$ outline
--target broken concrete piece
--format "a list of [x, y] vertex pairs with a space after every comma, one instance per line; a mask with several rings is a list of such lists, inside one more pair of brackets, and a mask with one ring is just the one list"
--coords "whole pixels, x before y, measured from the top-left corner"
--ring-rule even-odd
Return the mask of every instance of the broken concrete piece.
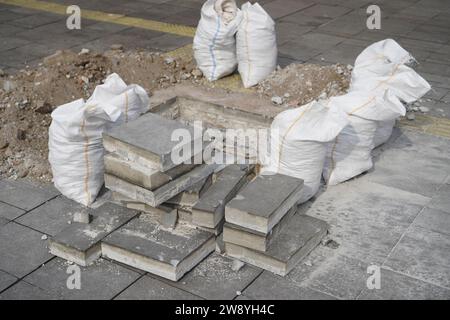
[[267, 234], [297, 202], [300, 198], [303, 185], [303, 180], [285, 175], [278, 174], [272, 175], [260, 175], [246, 185], [225, 207], [225, 217], [226, 221], [240, 226]]
[[238, 272], [243, 266], [244, 268], [245, 263], [239, 260], [234, 259], [232, 265], [231, 269], [236, 272]]
[[213, 175], [212, 174], [205, 179], [195, 184], [191, 187], [185, 191], [180, 193], [177, 195], [166, 201], [167, 204], [174, 205], [178, 207], [188, 211], [192, 211], [192, 207], [198, 202], [200, 198], [205, 192], [212, 184], [212, 179]]
[[215, 249], [214, 235], [210, 233], [193, 228], [183, 224], [179, 224], [174, 230], [170, 231], [161, 227], [155, 220], [146, 215], [142, 215], [139, 219], [135, 219], [109, 235], [102, 243], [102, 252], [105, 257], [157, 275], [171, 280], [176, 281], [195, 266]]
[[147, 204], [153, 207], [156, 207], [178, 194], [186, 190], [195, 184], [211, 175], [217, 166], [218, 165], [212, 164], [210, 165], [204, 164], [198, 166], [191, 171], [160, 187], [152, 191], [130, 183], [112, 175], [105, 173], [105, 186], [112, 191], [119, 193], [136, 201]]
[[92, 215], [91, 215], [86, 211], [77, 211], [79, 212], [75, 212], [73, 216], [73, 221], [76, 222], [80, 223], [89, 224], [92, 220]]
[[292, 217], [287, 225], [272, 243], [266, 252], [260, 252], [230, 243], [225, 242], [225, 248], [226, 254], [232, 257], [282, 276], [286, 275], [313, 249], [319, 244], [322, 238], [326, 235], [328, 226], [326, 222], [306, 215], [297, 214]]
[[[153, 113], [147, 113], [137, 119], [121, 125], [103, 133], [103, 143], [106, 151], [117, 155], [132, 162], [164, 172], [175, 167], [185, 161], [189, 161], [193, 155], [202, 152], [203, 149], [202, 134], [201, 130], [197, 138], [194, 134], [194, 127], [185, 125], [178, 121], [168, 119]], [[176, 130], [189, 134], [190, 141], [173, 141], [172, 135]], [[180, 157], [180, 163], [173, 163], [172, 154]], [[187, 149], [192, 152], [182, 152]]]
[[168, 229], [174, 229], [176, 226], [178, 218], [178, 213], [176, 209], [171, 209], [170, 211], [160, 214], [159, 219], [159, 223], [164, 227]]
[[225, 223], [223, 230], [223, 237], [224, 241], [248, 248], [253, 250], [265, 252], [273, 241], [283, 229], [287, 224], [292, 216], [297, 213], [297, 206], [293, 206], [289, 211], [272, 229], [268, 234], [264, 233], [245, 228], [240, 226], [229, 223]]
[[113, 175], [136, 185], [140, 186], [149, 190], [153, 190], [189, 171], [193, 169], [196, 166], [192, 164], [181, 164], [165, 172], [162, 172], [157, 169], [146, 167], [134, 162], [123, 159], [114, 154], [108, 154], [104, 156], [105, 172]]
[[73, 223], [68, 227], [50, 239], [49, 248], [51, 254], [76, 263], [82, 266], [87, 266], [101, 256], [101, 240], [110, 233], [127, 222], [138, 214], [138, 211], [127, 209], [111, 203], [107, 203], [98, 208], [98, 214], [90, 224]]
[[220, 221], [224, 218], [225, 205], [231, 200], [245, 183], [248, 172], [242, 169], [240, 165], [230, 165], [217, 174], [216, 182], [209, 188], [192, 209], [192, 222], [196, 225], [211, 228], [215, 228]]

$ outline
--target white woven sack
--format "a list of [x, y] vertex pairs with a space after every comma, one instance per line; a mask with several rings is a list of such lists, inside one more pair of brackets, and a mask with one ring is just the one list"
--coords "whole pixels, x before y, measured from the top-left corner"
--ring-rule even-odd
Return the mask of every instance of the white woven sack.
[[[235, 8], [235, 14], [232, 10], [224, 11], [215, 10], [216, 0], [208, 0], [203, 5], [201, 11], [201, 17], [195, 35], [193, 45], [194, 55], [197, 65], [204, 75], [210, 81], [217, 80], [234, 72], [237, 65], [235, 35], [242, 17], [239, 9]], [[234, 1], [228, 0], [218, 0], [220, 5], [217, 8], [233, 8], [235, 5]]]
[[242, 21], [237, 32], [236, 38], [236, 42], [238, 65], [238, 69], [245, 87], [247, 88], [255, 85], [266, 78], [268, 75], [276, 69], [277, 59], [277, 48], [275, 26], [275, 22], [258, 3], [252, 4], [248, 2], [242, 6]]

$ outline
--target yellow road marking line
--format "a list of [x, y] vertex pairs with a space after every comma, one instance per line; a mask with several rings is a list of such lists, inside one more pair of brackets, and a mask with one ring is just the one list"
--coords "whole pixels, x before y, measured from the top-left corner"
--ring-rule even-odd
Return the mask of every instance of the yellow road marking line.
[[[166, 23], [157, 21], [98, 11], [81, 8], [81, 14], [82, 18], [88, 19], [96, 21], [105, 22], [167, 33], [181, 36], [194, 37], [196, 28], [182, 25]], [[416, 115], [416, 120], [412, 121], [404, 119], [400, 121], [400, 126], [426, 133], [450, 139], [450, 120], [445, 118], [439, 118], [427, 115]], [[35, 0], [0, 0], [0, 3], [63, 15], [67, 15], [66, 11], [67, 5]], [[241, 77], [237, 73], [223, 78], [211, 83], [203, 83], [207, 86], [242, 92], [250, 92], [253, 90], [244, 88], [242, 84]], [[166, 53], [165, 55], [181, 59], [192, 59], [192, 44], [191, 44]]]
[[[86, 9], [81, 8], [81, 18], [104, 22], [105, 22], [145, 29], [189, 37], [193, 37], [196, 29], [192, 27], [181, 25], [167, 23], [151, 20], [104, 12]], [[49, 12], [57, 14], [66, 15], [66, 10], [68, 6], [49, 2], [33, 0], [0, 0], [0, 3], [10, 5], [43, 11]]]

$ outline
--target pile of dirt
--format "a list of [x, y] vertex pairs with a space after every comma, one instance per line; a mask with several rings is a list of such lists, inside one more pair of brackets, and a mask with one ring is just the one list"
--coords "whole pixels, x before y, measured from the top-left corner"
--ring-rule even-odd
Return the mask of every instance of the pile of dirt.
[[[166, 88], [182, 82], [188, 82], [195, 85], [204, 85], [204, 79], [200, 70], [196, 69], [193, 58], [174, 59], [160, 53], [144, 51], [123, 51], [120, 47], [101, 54], [93, 53], [85, 49], [78, 53], [67, 51], [59, 51], [43, 60], [35, 69], [29, 67], [11, 76], [0, 74], [0, 178], [18, 178], [27, 177], [34, 180], [51, 181], [52, 176], [48, 159], [48, 128], [51, 122], [50, 113], [58, 106], [80, 98], [88, 99], [96, 86], [102, 83], [107, 76], [114, 72], [119, 74], [126, 83], [135, 83], [141, 85], [150, 94], [156, 90]], [[290, 106], [301, 105], [319, 97], [337, 95], [345, 93], [348, 87], [351, 69], [341, 65], [325, 66], [306, 64], [293, 64], [272, 74], [262, 83], [251, 90], [281, 105]]]
[[291, 64], [282, 69], [276, 70], [257, 86], [258, 93], [272, 100], [273, 104], [286, 105], [293, 107], [303, 105], [317, 99], [325, 99], [329, 97], [345, 94], [349, 86], [351, 75], [352, 66], [346, 66], [339, 64], [325, 66], [314, 64]]

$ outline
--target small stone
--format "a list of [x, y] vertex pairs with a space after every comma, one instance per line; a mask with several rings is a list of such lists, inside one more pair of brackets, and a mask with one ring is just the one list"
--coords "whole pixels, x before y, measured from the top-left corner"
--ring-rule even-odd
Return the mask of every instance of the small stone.
[[86, 84], [89, 84], [89, 78], [85, 76], [81, 76], [81, 80]]
[[80, 52], [79, 51], [79, 55], [87, 54], [90, 53], [90, 50], [86, 48], [82, 48]]
[[5, 92], [9, 92], [15, 90], [17, 86], [15, 82], [10, 80], [6, 80], [4, 81], [3, 82], [3, 89]]
[[36, 103], [36, 107], [35, 111], [42, 114], [47, 114], [52, 112], [53, 110], [52, 106], [47, 102], [42, 100], [38, 100]]
[[239, 260], [233, 260], [232, 266], [231, 269], [236, 272], [238, 272], [245, 264], [245, 263]]
[[407, 119], [411, 121], [414, 120], [415, 120], [415, 115], [412, 113], [408, 113], [406, 116]]
[[168, 57], [164, 59], [164, 62], [167, 64], [171, 64], [175, 61], [172, 57]]
[[110, 46], [111, 50], [123, 50], [123, 45], [119, 44], [113, 44]]
[[26, 138], [26, 130], [21, 128], [17, 128], [16, 133], [16, 138], [19, 140], [25, 140]]
[[285, 98], [289, 98], [290, 96], [290, 94], [288, 93], [286, 93], [282, 96]]
[[241, 296], [242, 294], [242, 292], [240, 291], [236, 291], [236, 295]]
[[44, 235], [41, 236], [41, 240], [47, 240], [48, 238], [48, 236], [44, 234]]
[[313, 265], [311, 261], [310, 260], [306, 260], [304, 263], [305, 265], [311, 267]]
[[183, 73], [182, 75], [181, 73], [180, 79], [182, 80], [186, 80], [190, 78], [191, 76], [191, 74], [187, 73]]
[[420, 108], [419, 106], [419, 110], [423, 113], [426, 113], [430, 111], [431, 110], [427, 107], [421, 106]]
[[172, 75], [171, 77], [170, 75], [170, 82], [173, 83], [177, 83], [177, 81], [176, 77]]
[[71, 78], [70, 74], [66, 74], [66, 78], [69, 79]]
[[29, 174], [29, 170], [25, 168], [21, 168], [23, 169], [19, 169], [19, 171], [17, 173], [17, 177], [20, 178], [24, 178]]
[[273, 96], [271, 99], [272, 103], [276, 105], [281, 105], [283, 103], [283, 99], [281, 97], [277, 96]]
[[75, 212], [73, 217], [73, 221], [76, 222], [80, 223], [89, 224], [92, 220], [92, 215], [85, 211], [81, 211], [79, 212]]
[[335, 241], [331, 239], [328, 239], [325, 243], [324, 245], [332, 249], [337, 249], [339, 247], [339, 243], [338, 243]]
[[197, 68], [195, 69], [190, 73], [196, 78], [199, 78], [203, 76], [203, 74], [201, 70]]

